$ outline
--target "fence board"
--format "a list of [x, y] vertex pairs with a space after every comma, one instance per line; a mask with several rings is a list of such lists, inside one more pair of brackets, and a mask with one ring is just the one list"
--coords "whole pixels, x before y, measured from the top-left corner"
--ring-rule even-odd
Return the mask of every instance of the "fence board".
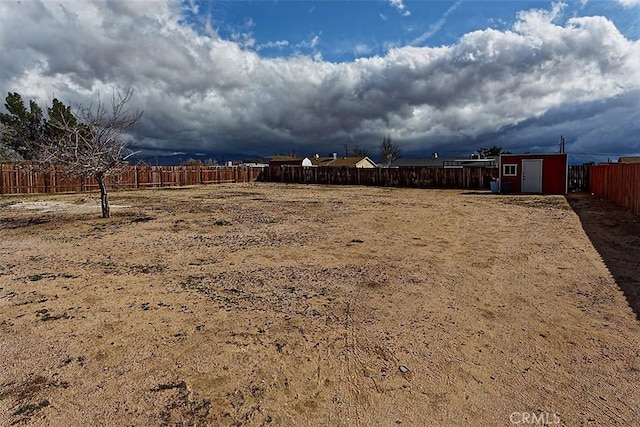
[[[252, 182], [262, 178], [263, 168], [230, 166], [128, 166], [116, 175], [107, 177], [107, 185], [112, 188], [144, 188], [223, 183]], [[98, 183], [93, 178], [66, 177], [61, 167], [52, 167], [45, 172], [29, 165], [0, 164], [0, 194], [61, 193], [99, 191]]]
[[590, 176], [590, 188], [592, 193], [597, 196], [608, 200], [631, 211], [640, 216], [640, 163], [612, 163], [592, 166]]
[[344, 167], [306, 167], [295, 165], [279, 165], [268, 168], [265, 175], [265, 181], [292, 183], [318, 184], [355, 185], [387, 186], [431, 188], [488, 189], [492, 177], [498, 177], [498, 168], [460, 168], [454, 169], [434, 167], [366, 168]]

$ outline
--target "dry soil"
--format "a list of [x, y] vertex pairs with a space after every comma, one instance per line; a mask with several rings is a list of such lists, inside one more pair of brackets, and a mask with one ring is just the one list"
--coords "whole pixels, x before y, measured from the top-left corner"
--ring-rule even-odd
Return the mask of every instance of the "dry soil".
[[528, 419], [559, 425], [631, 426], [640, 424], [640, 324], [633, 290], [639, 263], [630, 263], [626, 276], [619, 273], [616, 254], [634, 256], [640, 249], [639, 218], [612, 208], [600, 221], [614, 221], [603, 227], [624, 237], [610, 242], [606, 254], [600, 243], [595, 247], [580, 215], [590, 210], [588, 197], [578, 200], [575, 211], [563, 196], [507, 196], [457, 191], [265, 184], [261, 183], [117, 192], [111, 195], [113, 218], [101, 219], [96, 195], [0, 197], [0, 426], [190, 426], [349, 426], [514, 425]]

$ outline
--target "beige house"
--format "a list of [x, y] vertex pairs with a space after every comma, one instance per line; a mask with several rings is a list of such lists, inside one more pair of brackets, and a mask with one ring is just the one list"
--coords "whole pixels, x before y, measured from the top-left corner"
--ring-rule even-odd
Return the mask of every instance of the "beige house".
[[330, 157], [322, 157], [318, 155], [308, 158], [304, 158], [302, 161], [302, 166], [312, 166], [335, 167], [345, 167], [368, 168], [375, 168], [378, 166], [370, 158], [365, 156], [339, 157], [335, 154]]

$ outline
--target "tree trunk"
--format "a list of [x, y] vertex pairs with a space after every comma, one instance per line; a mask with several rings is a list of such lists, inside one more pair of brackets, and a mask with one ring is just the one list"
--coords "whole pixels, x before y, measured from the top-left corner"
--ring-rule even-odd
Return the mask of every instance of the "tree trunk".
[[107, 187], [105, 181], [105, 176], [100, 176], [95, 178], [97, 179], [99, 185], [101, 196], [101, 200], [102, 218], [110, 218], [110, 209], [108, 197]]

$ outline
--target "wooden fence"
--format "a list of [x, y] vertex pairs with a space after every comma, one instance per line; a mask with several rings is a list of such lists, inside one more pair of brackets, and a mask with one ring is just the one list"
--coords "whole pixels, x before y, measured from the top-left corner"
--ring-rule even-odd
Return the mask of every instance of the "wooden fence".
[[491, 179], [498, 176], [498, 168], [458, 168], [424, 167], [376, 168], [334, 167], [306, 167], [294, 165], [279, 165], [275, 167], [271, 167], [266, 170], [264, 180], [272, 182], [324, 184], [361, 185], [407, 187], [434, 188], [485, 189], [489, 188]]
[[589, 181], [590, 175], [590, 164], [585, 164], [583, 165], [573, 165], [569, 166], [568, 175], [568, 187], [569, 191], [589, 191], [590, 187]]
[[608, 200], [633, 212], [640, 216], [640, 163], [612, 163], [592, 166], [590, 176], [590, 191], [597, 196]]
[[[107, 184], [113, 188], [143, 188], [225, 183], [252, 182], [262, 178], [263, 168], [215, 166], [129, 166], [120, 173], [107, 179]], [[91, 178], [66, 177], [61, 168], [53, 167], [46, 171], [39, 170], [28, 165], [6, 164], [0, 164], [0, 194], [58, 193], [98, 191], [98, 184]]]

